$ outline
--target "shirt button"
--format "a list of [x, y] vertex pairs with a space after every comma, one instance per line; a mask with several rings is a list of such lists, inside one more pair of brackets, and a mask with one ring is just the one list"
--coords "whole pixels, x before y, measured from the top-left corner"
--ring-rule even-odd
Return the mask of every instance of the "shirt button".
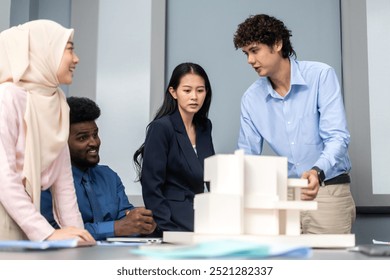
[[291, 141], [291, 145], [294, 145], [296, 143], [292, 142]]

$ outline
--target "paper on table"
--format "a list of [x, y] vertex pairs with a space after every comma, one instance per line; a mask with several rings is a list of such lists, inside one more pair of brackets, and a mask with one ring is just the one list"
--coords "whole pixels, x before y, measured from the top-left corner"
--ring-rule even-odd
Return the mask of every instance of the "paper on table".
[[116, 241], [118, 242], [101, 241], [97, 241], [97, 245], [100, 246], [116, 247], [121, 246], [138, 246], [147, 244], [148, 243], [142, 242], [122, 242]]
[[132, 253], [152, 258], [175, 259], [208, 258], [223, 258], [246, 259], [253, 259], [284, 256], [282, 257], [297, 257], [304, 258], [309, 257], [311, 253], [311, 248], [299, 246], [275, 245], [265, 245], [254, 242], [231, 240], [219, 240], [217, 241], [210, 241], [188, 246], [161, 245], [142, 247], [131, 251]]
[[66, 240], [62, 240], [44, 241], [40, 241], [18, 240], [14, 240], [0, 241], [0, 250], [11, 250], [15, 249], [28, 250], [42, 250], [51, 249], [68, 248], [77, 247], [78, 245], [78, 240], [76, 239], [70, 239]]
[[373, 239], [372, 242], [373, 240], [373, 244], [383, 244], [390, 245], [390, 242], [386, 241], [380, 241]]

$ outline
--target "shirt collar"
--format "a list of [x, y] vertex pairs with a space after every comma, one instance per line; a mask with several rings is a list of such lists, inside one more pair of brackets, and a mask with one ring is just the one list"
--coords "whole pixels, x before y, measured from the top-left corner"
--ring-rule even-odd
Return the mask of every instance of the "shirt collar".
[[72, 166], [72, 168], [73, 178], [75, 182], [81, 183], [84, 174], [86, 171], [89, 175], [91, 181], [93, 182], [94, 180], [94, 174], [92, 168], [88, 168], [85, 172], [74, 166]]
[[[300, 70], [299, 72], [299, 67], [297, 61], [293, 59], [290, 59], [290, 71], [291, 75], [290, 86], [290, 91], [286, 96], [286, 97], [290, 94], [291, 90], [294, 85], [305, 85], [307, 84], [302, 76]], [[266, 100], [268, 101], [272, 98], [283, 99], [283, 97], [282, 97], [275, 92], [269, 79], [267, 78], [266, 77], [267, 85], [267, 89], [268, 93], [266, 96]]]
[[290, 60], [291, 74], [291, 85], [307, 85], [307, 83], [306, 82], [302, 76], [300, 71], [299, 70], [299, 66], [296, 60]]

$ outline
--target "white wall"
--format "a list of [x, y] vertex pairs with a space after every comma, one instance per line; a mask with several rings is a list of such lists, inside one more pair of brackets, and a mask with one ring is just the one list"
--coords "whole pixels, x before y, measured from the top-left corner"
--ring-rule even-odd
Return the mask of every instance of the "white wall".
[[84, 0], [82, 1], [72, 1], [71, 10], [71, 26], [75, 29], [74, 40], [75, 51], [80, 60], [77, 66], [72, 85], [70, 86], [68, 95], [87, 97], [96, 101], [97, 74], [98, 44], [99, 16], [99, 1], [93, 0]]
[[390, 147], [389, 143], [390, 135], [390, 116], [389, 112], [390, 96], [390, 91], [387, 85], [390, 75], [389, 63], [390, 63], [390, 0], [371, 0], [366, 2], [367, 14], [367, 39], [368, 61], [368, 69], [369, 99], [370, 117], [372, 162], [373, 194], [390, 194], [390, 177], [388, 172], [390, 164]]
[[390, 114], [388, 109], [389, 95], [386, 85], [390, 72], [387, 65], [390, 58], [389, 51], [389, 40], [388, 36], [390, 12], [389, 2], [385, 0], [342, 0], [343, 71], [346, 109], [351, 136], [350, 151], [352, 163], [352, 191], [356, 204], [360, 209], [380, 207], [378, 210], [370, 209], [368, 211], [390, 211], [382, 208], [390, 206], [390, 198], [388, 169], [390, 154], [390, 149], [387, 142], [389, 136]]
[[143, 141], [143, 133], [149, 120], [150, 82], [150, 36], [151, 22], [150, 18], [151, 6], [151, 1], [132, 1], [122, 0], [112, 1], [106, 0], [100, 2], [99, 17], [98, 50], [96, 101], [102, 109], [102, 115], [99, 120], [100, 136], [102, 140], [101, 153], [101, 162], [109, 165], [120, 174], [129, 192], [140, 192], [140, 184], [132, 186], [131, 182], [134, 177], [132, 162], [132, 154]]
[[10, 14], [11, 4], [11, 0], [2, 0], [0, 7], [0, 32], [10, 27]]

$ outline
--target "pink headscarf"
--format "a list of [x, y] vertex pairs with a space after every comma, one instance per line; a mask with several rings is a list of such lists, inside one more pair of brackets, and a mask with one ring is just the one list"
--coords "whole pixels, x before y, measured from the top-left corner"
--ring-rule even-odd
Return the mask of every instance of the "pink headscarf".
[[67, 29], [55, 22], [48, 20], [35, 20], [6, 30], [0, 33], [0, 83], [12, 82], [26, 90], [27, 94], [27, 103], [24, 117], [26, 133], [26, 141], [23, 171], [26, 191], [30, 195], [35, 206], [39, 210], [40, 205], [41, 174], [58, 156], [67, 143], [69, 131], [69, 109], [64, 94], [60, 88], [57, 74], [67, 42], [73, 40], [73, 29]]

